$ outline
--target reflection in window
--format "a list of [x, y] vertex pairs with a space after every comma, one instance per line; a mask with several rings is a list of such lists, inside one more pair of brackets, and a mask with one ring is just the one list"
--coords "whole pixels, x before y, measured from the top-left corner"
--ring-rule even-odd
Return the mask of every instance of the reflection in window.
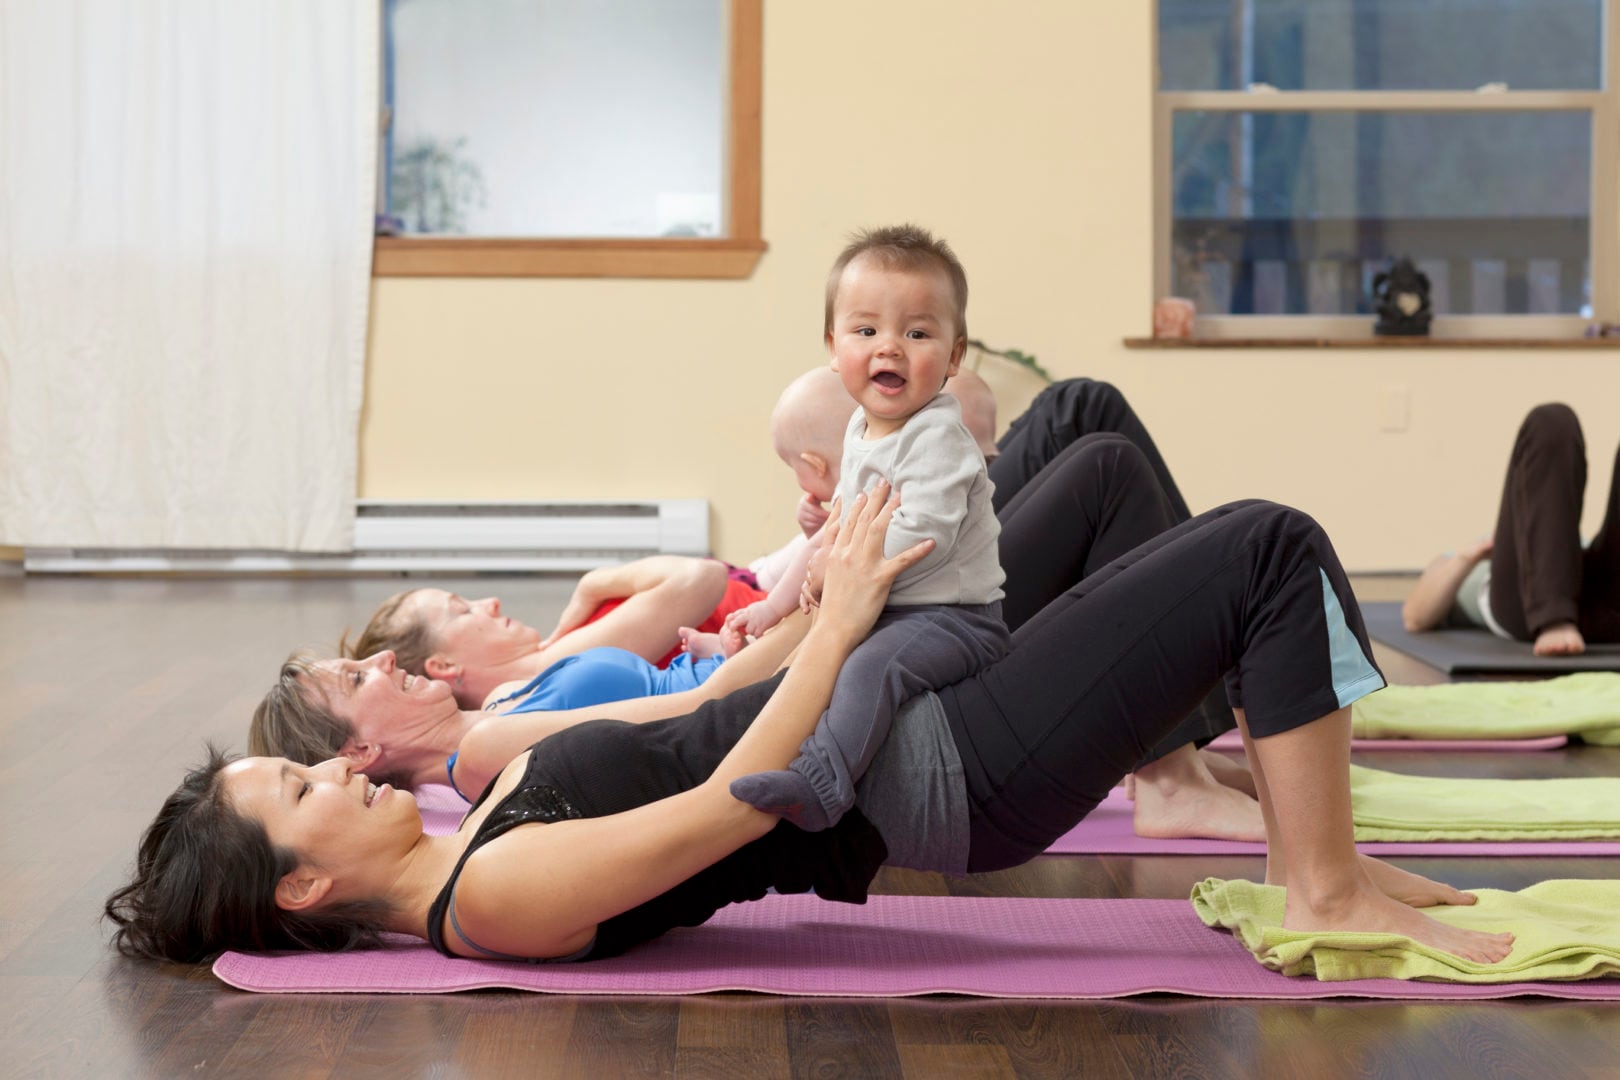
[[385, 96], [392, 120], [384, 145], [384, 222], [392, 232], [481, 237], [723, 237], [728, 33], [724, 0], [385, 0]]
[[1173, 114], [1171, 189], [1171, 290], [1194, 299], [1200, 311], [1213, 314], [1369, 314], [1372, 277], [1396, 257], [1410, 255], [1431, 280], [1433, 309], [1440, 314], [1576, 314], [1590, 301], [1591, 120], [1587, 113], [1255, 112], [1186, 110]]
[[1284, 90], [1471, 90], [1488, 83], [1502, 83], [1514, 90], [1593, 89], [1600, 87], [1603, 0], [1159, 0], [1159, 57], [1163, 91], [1240, 90], [1259, 82]]

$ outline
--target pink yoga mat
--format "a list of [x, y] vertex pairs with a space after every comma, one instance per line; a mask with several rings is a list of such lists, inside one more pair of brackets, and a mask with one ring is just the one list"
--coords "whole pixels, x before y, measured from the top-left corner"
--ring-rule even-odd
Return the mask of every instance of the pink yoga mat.
[[[1567, 745], [1569, 738], [1563, 734], [1536, 738], [1489, 740], [1372, 739], [1352, 738], [1352, 749], [1369, 751], [1378, 750], [1445, 751], [1541, 751], [1557, 749]], [[1242, 751], [1241, 737], [1236, 730], [1226, 732], [1212, 740], [1208, 747], [1218, 750]]]
[[462, 817], [471, 806], [447, 785], [428, 784], [418, 787], [414, 792], [423, 821], [423, 831], [430, 835], [448, 835], [455, 831]]
[[1158, 991], [1217, 998], [1289, 998], [1358, 997], [1451, 1000], [1534, 995], [1576, 999], [1620, 1000], [1620, 978], [1563, 983], [1449, 984], [1379, 979], [1326, 983], [1280, 975], [1264, 968], [1229, 934], [1204, 927], [1187, 901], [876, 896], [863, 906], [828, 903], [809, 896], [774, 896], [723, 910], [702, 927], [674, 931], [621, 957], [578, 964], [543, 965], [444, 958], [420, 942], [350, 954], [223, 955], [213, 964], [216, 976], [239, 989], [263, 992], [435, 993], [492, 988], [575, 994], [675, 995], [735, 990], [802, 996], [890, 997], [937, 993], [1014, 998], [1110, 998]]
[[[1047, 849], [1047, 854], [1211, 855], [1264, 854], [1265, 845], [1257, 842], [1199, 839], [1155, 839], [1138, 837], [1133, 830], [1132, 805], [1121, 789], [1115, 788], [1095, 810]], [[1359, 850], [1372, 855], [1467, 856], [1620, 857], [1620, 841], [1587, 840], [1583, 841], [1550, 841], [1364, 842], [1357, 845]]]

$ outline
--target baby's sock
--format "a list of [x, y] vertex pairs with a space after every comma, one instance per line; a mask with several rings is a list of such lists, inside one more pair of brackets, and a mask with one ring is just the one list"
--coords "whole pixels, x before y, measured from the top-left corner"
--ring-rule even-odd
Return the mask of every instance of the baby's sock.
[[829, 816], [809, 779], [798, 772], [789, 769], [754, 773], [735, 779], [729, 787], [733, 796], [761, 811], [779, 816], [807, 832], [822, 831], [832, 826], [837, 819]]

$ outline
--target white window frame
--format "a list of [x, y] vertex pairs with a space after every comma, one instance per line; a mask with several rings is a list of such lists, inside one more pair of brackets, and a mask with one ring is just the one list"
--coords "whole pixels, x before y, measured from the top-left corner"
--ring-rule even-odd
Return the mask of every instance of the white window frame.
[[[1537, 315], [1435, 315], [1430, 336], [1461, 339], [1546, 339], [1580, 337], [1589, 321], [1620, 321], [1620, 29], [1617, 25], [1617, 0], [1603, 0], [1602, 89], [1585, 91], [1291, 91], [1268, 88], [1227, 91], [1163, 91], [1158, 62], [1158, 17], [1154, 18], [1153, 200], [1154, 210], [1154, 297], [1171, 296], [1173, 207], [1171, 185], [1173, 120], [1177, 112], [1459, 112], [1586, 111], [1592, 119], [1590, 240], [1592, 319], [1577, 314]], [[1374, 319], [1367, 315], [1242, 315], [1198, 314], [1199, 337], [1234, 338], [1349, 339], [1373, 337]]]

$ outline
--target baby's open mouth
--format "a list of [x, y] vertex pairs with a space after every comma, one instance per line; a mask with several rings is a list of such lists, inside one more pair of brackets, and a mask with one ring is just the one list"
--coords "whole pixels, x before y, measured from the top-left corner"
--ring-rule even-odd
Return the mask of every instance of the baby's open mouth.
[[873, 381], [888, 389], [898, 389], [906, 385], [906, 380], [898, 374], [893, 372], [881, 372], [873, 377]]

